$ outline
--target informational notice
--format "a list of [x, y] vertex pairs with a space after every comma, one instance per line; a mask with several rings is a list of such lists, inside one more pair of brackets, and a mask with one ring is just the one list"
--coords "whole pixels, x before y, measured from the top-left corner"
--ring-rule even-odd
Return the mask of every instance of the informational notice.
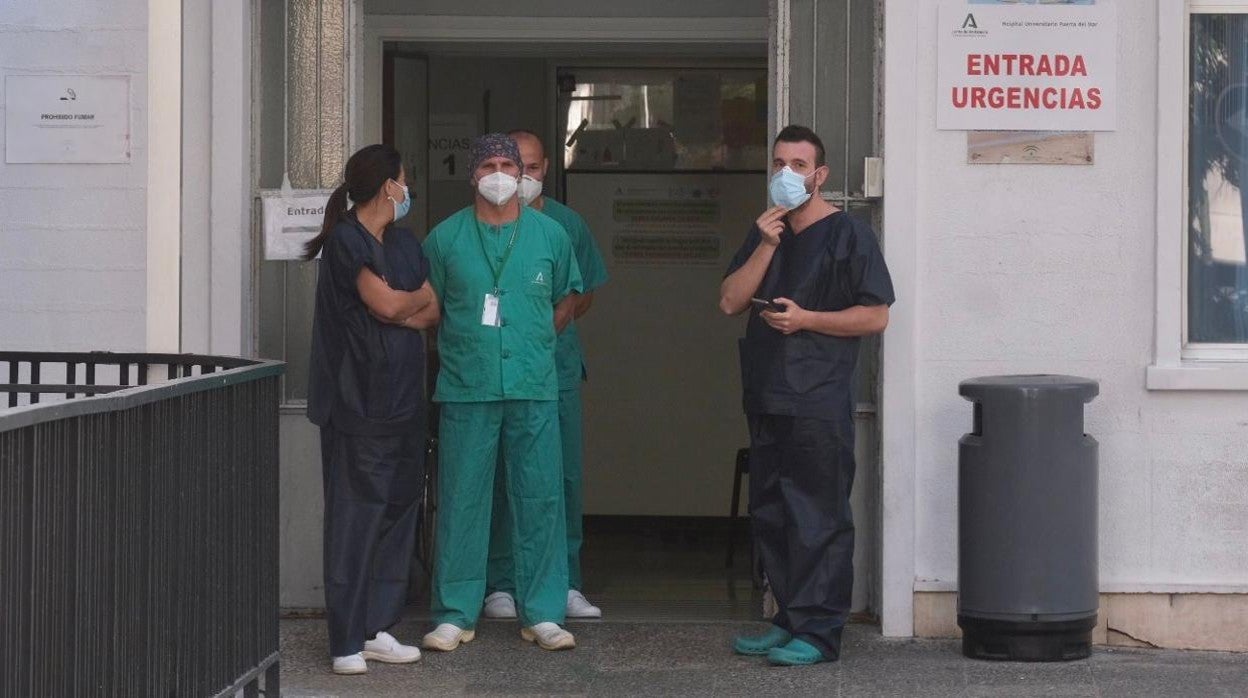
[[472, 139], [477, 135], [477, 117], [473, 114], [430, 114], [428, 143], [429, 159], [429, 176], [431, 180], [443, 180], [466, 181], [470, 174], [465, 169], [470, 166], [469, 151]]
[[1092, 132], [1034, 131], [969, 131], [967, 135], [967, 164], [1036, 164], [1059, 165], [1093, 165], [1096, 141]]
[[720, 190], [716, 187], [660, 186], [618, 187], [612, 200], [612, 220], [616, 225], [611, 244], [611, 256], [617, 264], [719, 264], [721, 252], [722, 236], [719, 228], [721, 221]]
[[1116, 129], [1117, 82], [1117, 23], [1113, 4], [985, 4], [956, 0], [942, 0], [939, 10], [937, 120], [940, 130], [965, 130], [1111, 131]]
[[131, 159], [130, 99], [130, 76], [108, 76], [60, 75], [8, 75], [5, 80], [5, 162], [11, 164], [45, 163], [54, 164], [92, 164], [129, 163]]
[[325, 208], [332, 191], [328, 190], [292, 190], [288, 192], [276, 191], [261, 192], [266, 260], [295, 260], [302, 258], [305, 244], [319, 233], [324, 219]]

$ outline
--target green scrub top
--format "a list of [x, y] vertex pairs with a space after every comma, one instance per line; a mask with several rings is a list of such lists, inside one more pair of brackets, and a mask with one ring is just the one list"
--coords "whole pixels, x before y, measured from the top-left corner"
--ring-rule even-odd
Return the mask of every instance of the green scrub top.
[[[584, 293], [589, 293], [606, 283], [608, 276], [601, 253], [583, 217], [571, 208], [548, 197], [544, 197], [541, 212], [558, 222], [568, 234], [581, 272]], [[575, 321], [572, 321], [557, 338], [556, 359], [559, 387], [561, 391], [577, 387], [586, 374], [583, 359], [583, 352]]]
[[[582, 281], [569, 237], [554, 220], [524, 207], [518, 220], [498, 227], [479, 222], [471, 205], [450, 216], [431, 231], [422, 248], [430, 264], [429, 278], [441, 304], [442, 319], [438, 334], [440, 368], [433, 400], [441, 402], [479, 402], [503, 400], [556, 400], [559, 394], [555, 358], [554, 306], [570, 293], [581, 291]], [[502, 269], [497, 283], [499, 327], [482, 324], [486, 295], [495, 290], [495, 274]]]

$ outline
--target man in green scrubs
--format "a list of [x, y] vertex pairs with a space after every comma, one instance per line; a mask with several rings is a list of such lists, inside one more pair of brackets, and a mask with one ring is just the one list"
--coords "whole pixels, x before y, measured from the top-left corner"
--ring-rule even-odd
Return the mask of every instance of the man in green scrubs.
[[[569, 296], [556, 310], [556, 326], [559, 331], [556, 352], [556, 360], [559, 384], [559, 415], [563, 463], [563, 481], [566, 515], [569, 586], [565, 611], [568, 618], [601, 618], [602, 611], [586, 599], [583, 593], [580, 564], [583, 507], [582, 488], [583, 442], [580, 385], [586, 374], [575, 320], [584, 315], [592, 303], [593, 291], [607, 281], [607, 273], [600, 251], [584, 219], [572, 209], [542, 195], [542, 187], [549, 165], [540, 137], [530, 131], [519, 130], [508, 133], [517, 143], [525, 166], [518, 192], [521, 202], [557, 221], [568, 234], [580, 269], [584, 287], [582, 294]], [[496, 476], [495, 509], [492, 525], [486, 598], [483, 614], [492, 618], [516, 618], [514, 568], [511, 543], [510, 517], [504, 496], [505, 480]]]
[[522, 637], [547, 649], [573, 648], [574, 637], [561, 627], [568, 585], [555, 348], [555, 306], [581, 289], [580, 273], [567, 235], [555, 221], [519, 204], [516, 194], [522, 161], [515, 142], [504, 134], [488, 134], [472, 142], [470, 177], [476, 189], [474, 204], [450, 216], [431, 231], [423, 247], [430, 264], [430, 281], [441, 304], [442, 322], [437, 339], [441, 365], [433, 400], [440, 402], [439, 498], [432, 609], [437, 628], [425, 636], [424, 647], [447, 651], [473, 639], [485, 586], [494, 476], [500, 453], [513, 525], [515, 577]]

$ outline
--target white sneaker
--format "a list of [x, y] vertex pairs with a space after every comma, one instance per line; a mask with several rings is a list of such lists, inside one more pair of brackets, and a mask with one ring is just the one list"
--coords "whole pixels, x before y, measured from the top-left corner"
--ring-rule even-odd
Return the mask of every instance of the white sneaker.
[[483, 615], [488, 618], [495, 619], [513, 619], [517, 618], [517, 611], [514, 599], [512, 595], [506, 592], [499, 591], [489, 595], [484, 599]]
[[344, 675], [354, 675], [367, 673], [368, 669], [365, 659], [360, 652], [355, 654], [332, 658], [332, 669], [335, 674]]
[[570, 618], [602, 618], [602, 613], [601, 609], [591, 604], [581, 592], [574, 589], [570, 589], [567, 594], [566, 611], [566, 616]]
[[437, 626], [435, 630], [425, 635], [422, 644], [424, 648], [450, 652], [456, 649], [460, 644], [472, 641], [475, 637], [475, 632], [471, 630], [466, 630], [449, 623], [444, 623]]
[[378, 633], [374, 639], [365, 642], [362, 654], [364, 659], [396, 664], [410, 663], [418, 661], [421, 656], [418, 647], [403, 645], [387, 632], [382, 631]]
[[524, 640], [537, 643], [542, 649], [553, 650], [571, 649], [575, 647], [575, 640], [571, 633], [552, 622], [542, 622], [530, 627], [522, 628], [521, 635]]

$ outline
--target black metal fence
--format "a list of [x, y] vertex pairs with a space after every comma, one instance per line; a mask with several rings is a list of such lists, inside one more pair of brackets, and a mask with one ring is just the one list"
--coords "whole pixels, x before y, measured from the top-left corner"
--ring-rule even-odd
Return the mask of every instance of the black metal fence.
[[280, 363], [193, 355], [49, 354], [0, 352], [0, 419], [0, 696], [152, 696], [259, 695], [278, 696], [278, 416]]

